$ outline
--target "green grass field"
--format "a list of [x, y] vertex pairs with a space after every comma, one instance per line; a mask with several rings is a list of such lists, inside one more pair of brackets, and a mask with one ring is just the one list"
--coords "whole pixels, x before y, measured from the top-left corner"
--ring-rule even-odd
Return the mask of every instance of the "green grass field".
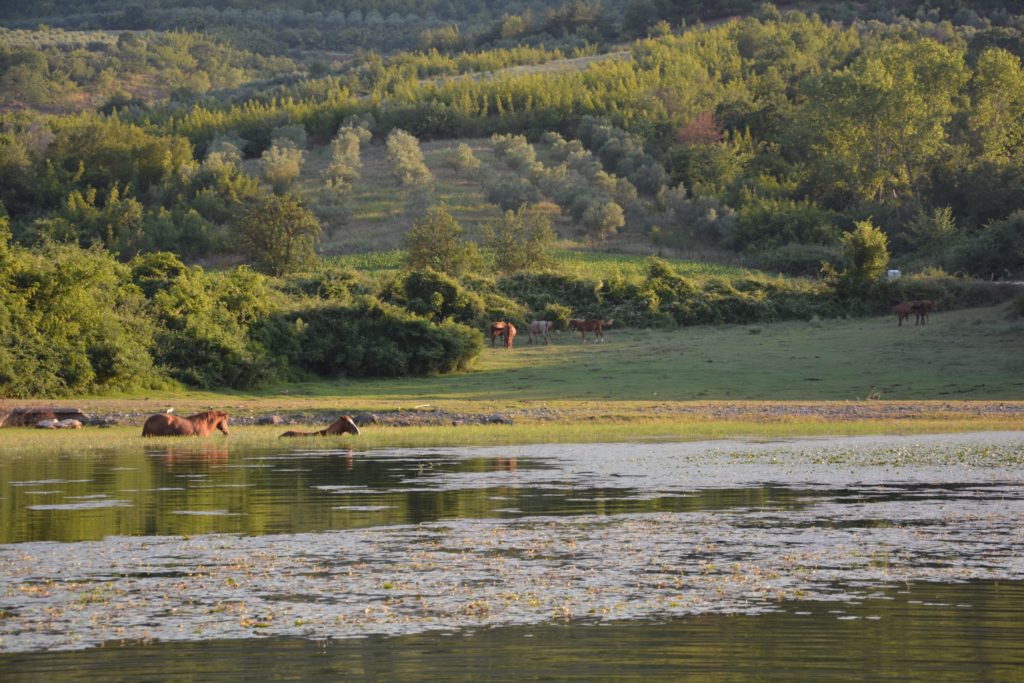
[[[283, 412], [442, 411], [473, 414], [520, 410], [515, 425], [409, 426], [370, 426], [356, 441], [343, 436], [344, 443], [367, 447], [645, 439], [698, 439], [750, 436], [772, 438], [799, 435], [908, 433], [1022, 428], [1018, 411], [970, 410], [975, 402], [1024, 402], [1024, 320], [1009, 318], [1007, 306], [934, 313], [929, 326], [897, 325], [894, 317], [658, 330], [609, 329], [604, 343], [582, 343], [577, 335], [555, 334], [551, 346], [528, 346], [524, 334], [513, 351], [487, 346], [472, 371], [435, 377], [364, 380], [345, 379], [281, 386], [260, 393], [212, 392], [86, 397], [61, 401], [4, 402], [7, 407], [27, 404], [72, 405], [97, 415], [120, 411], [157, 412], [172, 404], [179, 414], [217, 407], [237, 416]], [[100, 448], [138, 437], [138, 426], [110, 430], [55, 433], [16, 429], [0, 431], [0, 449], [7, 451]], [[232, 427], [231, 442], [270, 443], [283, 428]], [[885, 405], [922, 401], [920, 413], [886, 415]], [[834, 416], [850, 405], [879, 407], [876, 417]], [[781, 415], [768, 409], [777, 402], [799, 402]], [[217, 433], [202, 442], [224, 438]]]
[[1024, 321], [1008, 319], [1005, 306], [934, 313], [929, 326], [897, 325], [894, 316], [859, 319], [682, 328], [674, 330], [609, 329], [604, 343], [581, 343], [579, 334], [553, 333], [551, 346], [529, 346], [521, 333], [513, 351], [487, 347], [472, 371], [453, 375], [385, 380], [344, 380], [314, 384], [303, 388], [316, 395], [338, 394], [353, 403], [465, 401], [558, 401], [843, 400], [889, 399], [910, 400], [1024, 400]]
[[[609, 328], [605, 343], [582, 343], [578, 334], [552, 333], [550, 346], [528, 345], [525, 331], [517, 337], [514, 351], [486, 346], [471, 370], [447, 375], [385, 379], [341, 379], [277, 386], [258, 393], [187, 392], [147, 398], [160, 401], [175, 400], [180, 410], [249, 401], [290, 409], [338, 404], [350, 411], [444, 404], [480, 412], [517, 404], [650, 404], [689, 401], [1024, 400], [1024, 320], [1010, 318], [1006, 305], [935, 313], [927, 326], [898, 325], [894, 316], [844, 320], [814, 320], [752, 325], [703, 326], [670, 330]], [[145, 397], [124, 395], [103, 398], [112, 402], [137, 400]]]

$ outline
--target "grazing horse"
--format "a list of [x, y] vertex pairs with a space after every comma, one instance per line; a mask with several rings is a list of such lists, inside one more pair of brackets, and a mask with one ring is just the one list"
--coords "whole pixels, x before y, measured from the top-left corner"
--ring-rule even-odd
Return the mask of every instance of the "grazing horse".
[[221, 411], [208, 411], [185, 417], [181, 417], [166, 413], [155, 414], [147, 419], [143, 428], [142, 436], [207, 436], [216, 429], [228, 435], [228, 415]]
[[361, 434], [358, 427], [350, 416], [344, 415], [328, 427], [321, 430], [312, 432], [292, 431], [288, 431], [282, 434], [279, 438], [288, 437], [317, 436], [338, 435], [348, 433], [355, 435]]
[[535, 320], [530, 323], [529, 330], [529, 343], [531, 344], [543, 338], [545, 345], [549, 344], [549, 333], [553, 326], [553, 322], [540, 320]]
[[496, 337], [500, 336], [505, 337], [505, 332], [509, 324], [504, 321], [497, 321], [492, 323], [490, 330], [490, 339], [492, 347], [494, 347]]
[[510, 350], [513, 348], [513, 341], [517, 333], [515, 325], [509, 322], [506, 326], [504, 333], [505, 347]]
[[896, 314], [898, 319], [898, 326], [902, 326], [903, 319], [909, 320], [910, 315], [915, 312], [910, 302], [890, 301], [891, 311]]
[[933, 300], [915, 300], [911, 301], [889, 301], [893, 312], [897, 315], [899, 326], [901, 326], [903, 320], [909, 320], [910, 314], [915, 314], [915, 325], [920, 324], [927, 324], [928, 314], [931, 311], [938, 311], [937, 303]]
[[583, 342], [586, 343], [586, 336], [587, 332], [594, 332], [596, 342], [603, 341], [603, 328], [612, 326], [614, 320], [594, 319], [586, 320], [572, 319], [568, 321], [570, 329], [580, 331]]
[[916, 319], [915, 324], [927, 324], [929, 312], [939, 310], [936, 300], [916, 300], [908, 302], [911, 306], [916, 314]]

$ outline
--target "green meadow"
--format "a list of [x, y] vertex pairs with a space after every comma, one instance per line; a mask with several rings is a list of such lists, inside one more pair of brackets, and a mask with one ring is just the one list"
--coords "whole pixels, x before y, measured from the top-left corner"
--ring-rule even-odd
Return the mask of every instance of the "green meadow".
[[472, 371], [444, 376], [379, 380], [343, 380], [288, 387], [289, 394], [344, 397], [345, 404], [377, 406], [393, 403], [452, 401], [496, 405], [506, 402], [621, 402], [783, 400], [809, 401], [906, 400], [1024, 400], [1024, 321], [1011, 319], [1005, 306], [935, 313], [928, 325], [898, 324], [894, 316], [838, 320], [819, 320], [752, 325], [705, 326], [667, 330], [610, 328], [603, 343], [582, 343], [578, 333], [552, 333], [550, 346], [529, 345], [525, 330], [517, 337], [514, 351], [487, 347]]
[[[480, 424], [399, 426], [369, 425], [359, 437], [341, 436], [337, 444], [370, 447], [605, 441], [640, 439], [697, 439], [945, 432], [1020, 428], [1019, 411], [976, 410], [979, 406], [1024, 401], [1024, 321], [1011, 318], [1006, 306], [934, 313], [928, 326], [898, 325], [893, 317], [684, 328], [668, 330], [609, 329], [604, 343], [582, 342], [578, 334], [554, 333], [549, 346], [528, 344], [525, 332], [518, 337], [513, 351], [487, 347], [471, 371], [443, 376], [369, 380], [343, 379], [277, 386], [261, 393], [213, 392], [94, 396], [37, 405], [73, 405], [93, 414], [159, 412], [172, 405], [179, 414], [219, 407], [238, 417], [274, 413], [305, 414], [310, 425], [320, 426], [323, 413], [396, 412], [411, 416], [441, 410], [454, 415], [508, 414], [515, 424]], [[141, 438], [135, 425], [69, 433], [16, 429], [0, 430], [0, 448], [7, 452], [106, 449]], [[284, 428], [235, 425], [227, 443], [270, 446]], [[197, 449], [221, 443], [224, 436], [217, 434], [191, 443]], [[843, 413], [849, 407], [869, 407], [872, 416]], [[907, 414], [887, 407], [917, 406]]]

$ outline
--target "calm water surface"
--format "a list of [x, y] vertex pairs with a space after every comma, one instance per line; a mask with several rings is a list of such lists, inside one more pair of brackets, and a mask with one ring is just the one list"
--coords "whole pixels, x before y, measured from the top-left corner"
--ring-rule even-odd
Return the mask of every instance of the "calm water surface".
[[1024, 671], [1024, 432], [971, 435], [746, 442], [556, 445], [426, 450], [242, 450], [220, 440], [86, 456], [23, 457], [0, 450], [0, 669], [3, 680], [157, 679], [234, 680], [443, 679], [447, 680], [693, 678], [849, 679], [852, 671], [890, 680], [1023, 680]]

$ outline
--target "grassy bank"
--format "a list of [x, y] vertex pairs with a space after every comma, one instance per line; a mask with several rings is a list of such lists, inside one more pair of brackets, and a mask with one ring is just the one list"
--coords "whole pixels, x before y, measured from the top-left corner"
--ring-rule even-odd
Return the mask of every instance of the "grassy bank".
[[[138, 416], [172, 407], [180, 414], [216, 407], [242, 419], [277, 412], [305, 415], [304, 422], [319, 424], [325, 413], [387, 412], [410, 417], [405, 427], [370, 425], [357, 440], [336, 440], [365, 447], [565, 441], [626, 440], [644, 438], [695, 439], [746, 436], [770, 438], [800, 435], [933, 432], [1022, 428], [1020, 403], [1024, 398], [1024, 361], [1020, 354], [1024, 322], [1009, 319], [1003, 307], [935, 313], [929, 326], [897, 326], [894, 318], [777, 323], [772, 325], [705, 327], [670, 330], [610, 330], [605, 344], [581, 343], [579, 336], [555, 335], [550, 346], [518, 345], [513, 352], [488, 347], [473, 371], [454, 375], [390, 380], [343, 380], [284, 386], [259, 394], [200, 392], [139, 396], [82, 397], [71, 401], [4, 401], [3, 409], [21, 405], [73, 405], [93, 414], [128, 413]], [[0, 431], [0, 448], [18, 450], [41, 442], [73, 448], [106, 447], [139, 437], [136, 426], [71, 434], [12, 429]], [[513, 419], [514, 425], [425, 425], [419, 417], [441, 411], [447, 416], [501, 414]], [[283, 428], [234, 427], [228, 443], [274, 441]], [[217, 434], [203, 443], [219, 443]]]
[[23, 428], [7, 429], [0, 432], [0, 455], [18, 457], [47, 453], [66, 453], [70, 455], [100, 454], [128, 448], [156, 452], [195, 453], [226, 452], [233, 448], [251, 449], [290, 447], [364, 450], [386, 448], [429, 448], [467, 446], [494, 446], [539, 443], [603, 443], [653, 441], [696, 441], [738, 438], [765, 440], [823, 436], [902, 435], [980, 431], [1014, 430], [1017, 425], [1012, 420], [977, 416], [948, 417], [943, 415], [921, 419], [892, 418], [835, 422], [809, 418], [768, 422], [748, 419], [635, 419], [627, 423], [591, 420], [578, 423], [394, 427], [390, 426], [367, 426], [359, 436], [313, 437], [279, 440], [284, 427], [250, 426], [233, 427], [229, 436], [217, 433], [205, 438], [143, 438], [138, 426], [122, 426], [106, 429], [92, 428], [74, 431], [46, 431]]

